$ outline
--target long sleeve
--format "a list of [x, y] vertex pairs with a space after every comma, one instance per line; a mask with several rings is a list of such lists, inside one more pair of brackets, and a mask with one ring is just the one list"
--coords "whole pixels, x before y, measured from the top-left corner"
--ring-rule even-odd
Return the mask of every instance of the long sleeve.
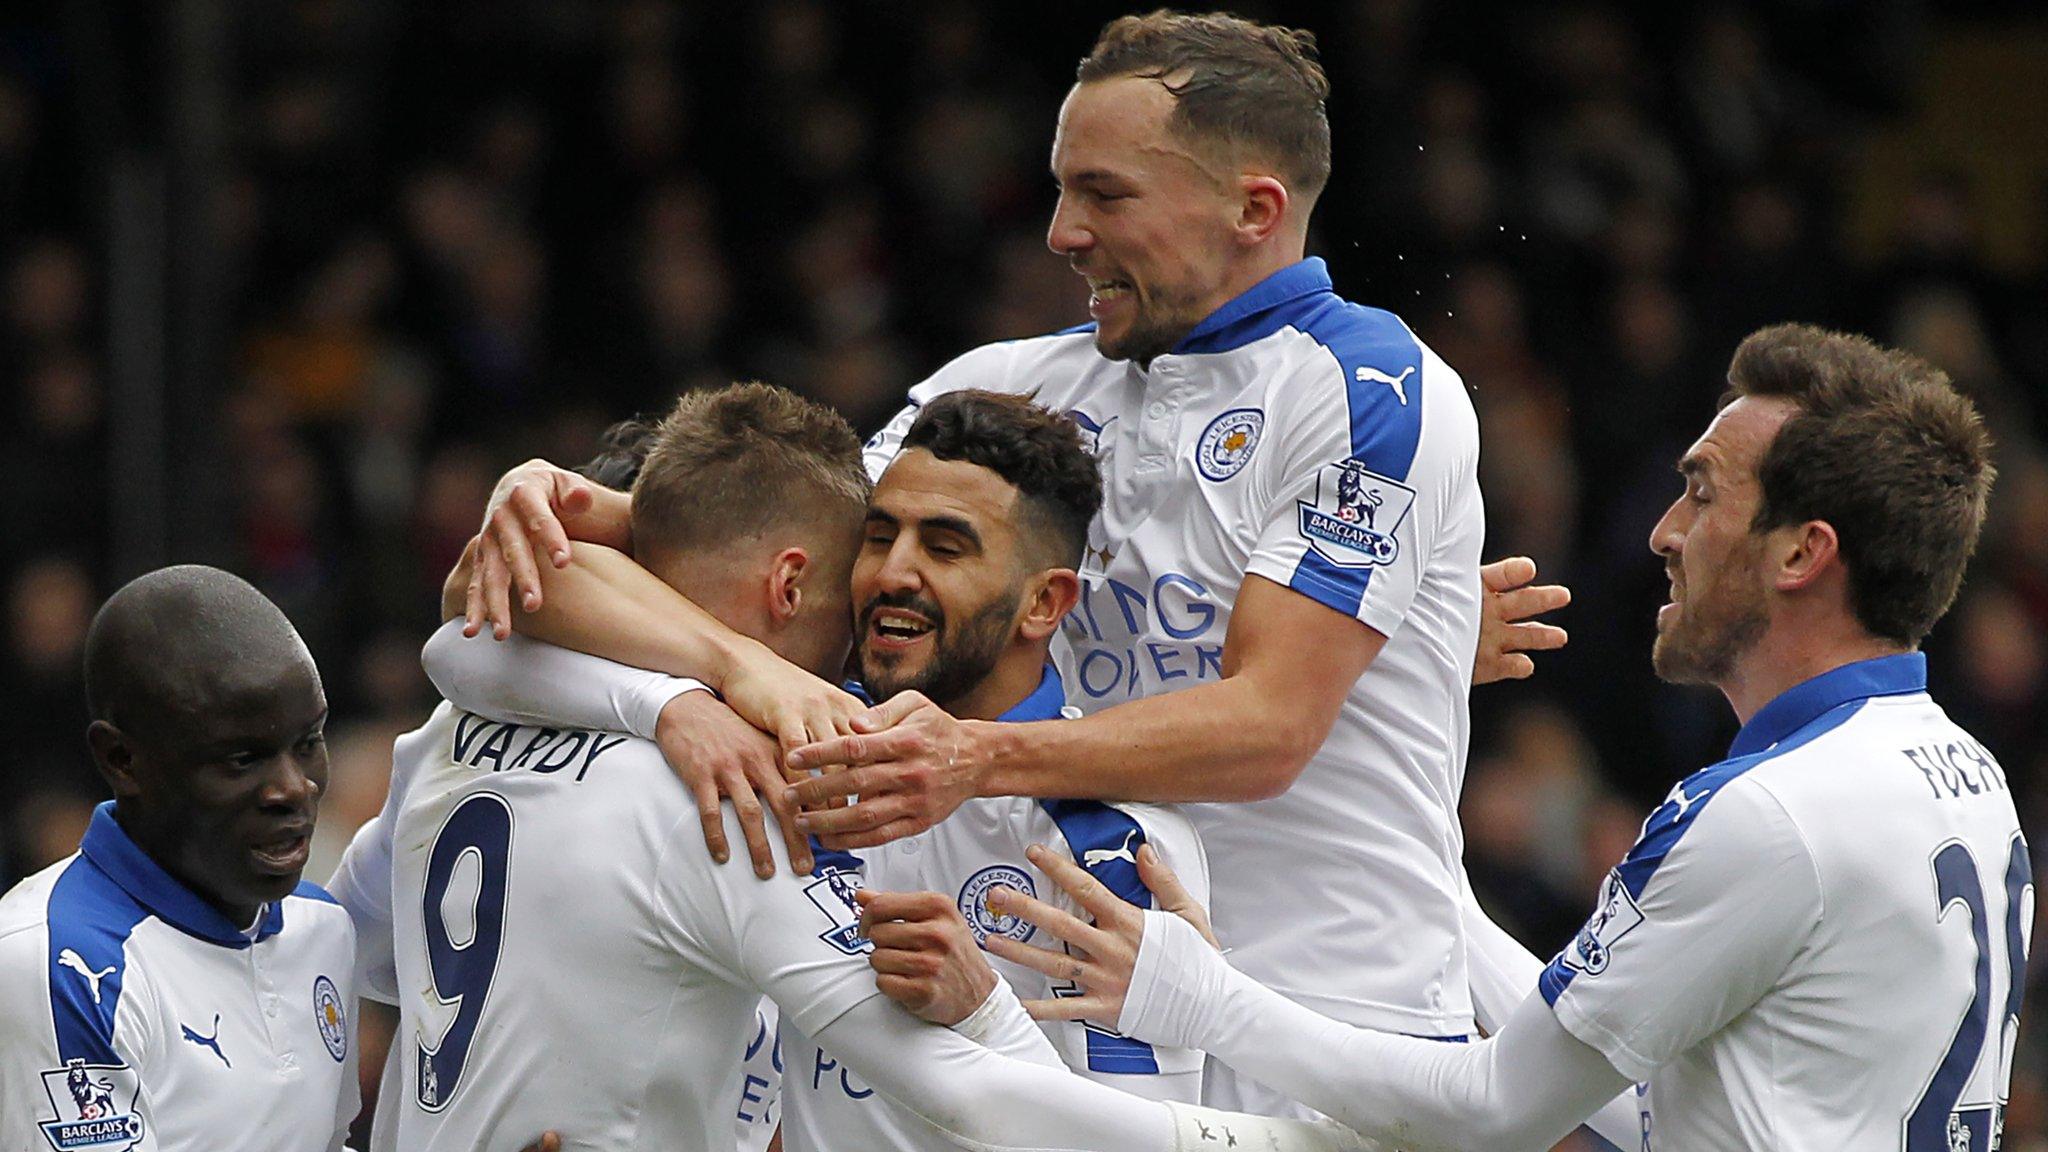
[[1506, 1152], [1547, 1149], [1629, 1084], [1601, 1053], [1567, 1033], [1538, 995], [1527, 995], [1494, 1036], [1474, 1044], [1450, 1044], [1360, 1029], [1320, 1016], [1235, 971], [1185, 922], [1167, 913], [1147, 912], [1145, 937], [1119, 1029], [1157, 1042], [1202, 1047], [1233, 1068], [1369, 1136], [1410, 1150], [1484, 1148]]
[[460, 709], [511, 723], [627, 733], [653, 740], [660, 710], [675, 697], [689, 691], [709, 689], [700, 682], [641, 669], [515, 635], [501, 641], [485, 636], [463, 638], [460, 619], [447, 622], [426, 642], [421, 663], [438, 691]]

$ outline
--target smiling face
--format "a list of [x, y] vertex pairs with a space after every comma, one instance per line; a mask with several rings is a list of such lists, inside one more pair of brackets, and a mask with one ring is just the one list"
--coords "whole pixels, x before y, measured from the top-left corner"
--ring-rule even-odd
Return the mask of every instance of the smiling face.
[[101, 720], [91, 733], [95, 752], [110, 762], [122, 825], [158, 863], [240, 926], [250, 922], [261, 904], [282, 899], [296, 887], [308, 858], [318, 801], [327, 783], [326, 699], [310, 656], [299, 646], [294, 657], [265, 670], [261, 658], [160, 682], [153, 709], [139, 714], [123, 729]]
[[1018, 491], [993, 471], [968, 462], [941, 460], [921, 448], [903, 452], [879, 480], [871, 499], [862, 545], [853, 570], [853, 601], [856, 608], [855, 648], [864, 684], [878, 701], [913, 688], [951, 711], [985, 681], [1015, 637], [1029, 573], [1019, 550]]
[[1726, 406], [1679, 462], [1687, 487], [1659, 521], [1650, 538], [1651, 549], [1664, 559], [1671, 586], [1671, 600], [1658, 613], [1652, 664], [1660, 677], [1674, 683], [1720, 684], [1728, 680], [1741, 656], [1757, 643], [1769, 626], [1768, 575], [1765, 569], [1765, 534], [1751, 531], [1762, 497], [1757, 466], [1781, 426], [1796, 409], [1790, 402], [1777, 398], [1745, 396]]
[[1207, 316], [1237, 293], [1231, 277], [1240, 254], [1234, 228], [1242, 209], [1235, 173], [1226, 173], [1169, 127], [1175, 99], [1161, 81], [1132, 75], [1076, 84], [1062, 106], [1050, 167], [1061, 192], [1048, 235], [1048, 246], [1066, 258], [1091, 286], [1090, 314], [1097, 323], [1096, 346], [1106, 358], [1146, 361], [1169, 350]]

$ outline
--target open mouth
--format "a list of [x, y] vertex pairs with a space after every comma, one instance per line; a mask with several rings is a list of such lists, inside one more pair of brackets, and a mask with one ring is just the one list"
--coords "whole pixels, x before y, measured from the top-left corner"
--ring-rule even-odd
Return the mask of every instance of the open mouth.
[[891, 608], [879, 608], [869, 614], [868, 635], [870, 646], [886, 649], [901, 649], [916, 644], [935, 631], [935, 625], [923, 615], [903, 609]]
[[1107, 308], [1130, 297], [1134, 290], [1128, 281], [1088, 276], [1087, 280], [1090, 290], [1089, 306], [1091, 313]]
[[249, 853], [261, 870], [280, 875], [301, 871], [306, 864], [310, 853], [310, 829], [300, 829], [250, 845]]

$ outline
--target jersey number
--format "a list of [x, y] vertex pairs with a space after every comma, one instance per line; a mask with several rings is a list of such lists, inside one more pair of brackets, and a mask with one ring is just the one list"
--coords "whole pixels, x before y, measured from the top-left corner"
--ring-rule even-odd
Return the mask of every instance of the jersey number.
[[[432, 1048], [421, 1038], [416, 1042], [417, 1102], [429, 1112], [440, 1112], [455, 1095], [492, 986], [502, 950], [513, 815], [506, 801], [494, 793], [478, 793], [467, 798], [449, 815], [432, 846], [426, 873], [423, 912], [432, 994], [442, 1005], [455, 1007], [455, 1017]], [[473, 928], [458, 945], [447, 922], [443, 906], [459, 870], [475, 875]], [[475, 862], [461, 869], [466, 858]]]
[[[1976, 860], [1965, 844], [1951, 841], [1936, 853], [1932, 861], [1938, 900], [1937, 920], [1945, 918], [1952, 905], [1962, 903], [1970, 915], [1975, 948], [1974, 995], [1939, 1066], [1906, 1121], [1906, 1152], [1952, 1152], [1953, 1148], [1996, 1148], [2011, 1049], [2015, 1040], [2026, 980], [2026, 948], [2023, 895], [2032, 885], [2031, 868], [2025, 841], [2015, 836], [2006, 862], [2004, 931], [2008, 986], [1999, 1024], [1995, 1092], [2000, 1097], [1982, 1111], [1959, 1112], [1957, 1106], [1973, 1072], [1984, 1058], [1989, 1029], [1992, 975], [1986, 900]], [[1981, 1119], [1981, 1131], [1972, 1119]]]

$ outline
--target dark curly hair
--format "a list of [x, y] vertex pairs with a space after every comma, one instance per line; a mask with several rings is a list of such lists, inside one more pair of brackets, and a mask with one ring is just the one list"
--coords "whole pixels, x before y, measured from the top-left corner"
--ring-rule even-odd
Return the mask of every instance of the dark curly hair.
[[925, 405], [905, 435], [901, 450], [924, 449], [940, 460], [963, 461], [994, 471], [1018, 491], [1021, 506], [1036, 522], [1024, 538], [1044, 543], [1057, 566], [1078, 567], [1087, 544], [1089, 525], [1104, 501], [1097, 463], [1082, 442], [1079, 429], [1070, 417], [1044, 408], [1028, 397], [977, 390], [963, 390], [944, 394]]

